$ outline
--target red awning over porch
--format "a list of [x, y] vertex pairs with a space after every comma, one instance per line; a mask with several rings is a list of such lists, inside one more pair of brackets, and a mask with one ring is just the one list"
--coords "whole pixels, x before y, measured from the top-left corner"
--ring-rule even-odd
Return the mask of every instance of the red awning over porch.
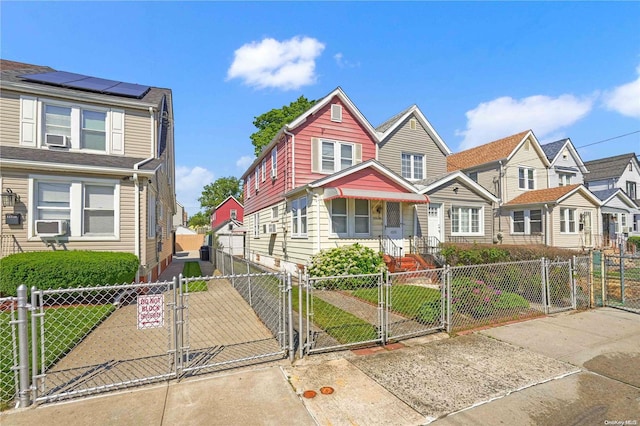
[[409, 193], [386, 191], [366, 190], [349, 188], [335, 187], [328, 188], [324, 188], [323, 200], [330, 200], [338, 198], [350, 198], [357, 199], [378, 200], [418, 204], [419, 203], [429, 203], [430, 201], [426, 194]]

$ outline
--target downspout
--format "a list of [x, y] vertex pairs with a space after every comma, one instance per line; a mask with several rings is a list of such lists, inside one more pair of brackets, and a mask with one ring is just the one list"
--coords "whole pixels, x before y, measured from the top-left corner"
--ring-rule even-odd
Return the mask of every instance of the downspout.
[[[295, 189], [295, 136], [294, 134], [287, 131], [285, 126], [283, 130], [284, 134], [285, 134], [291, 137], [291, 189]], [[286, 160], [285, 163], [286, 165]]]
[[502, 209], [501, 209], [503, 202], [502, 192], [503, 190], [502, 180], [504, 176], [504, 168], [503, 163], [500, 159], [499, 164], [498, 189], [498, 216], [497, 214], [498, 220], [498, 231], [502, 233]]
[[544, 220], [545, 225], [544, 242], [546, 246], [550, 246], [550, 240], [549, 242], [550, 237], [549, 228], [549, 218], [548, 205], [544, 203], [545, 218], [545, 222]]

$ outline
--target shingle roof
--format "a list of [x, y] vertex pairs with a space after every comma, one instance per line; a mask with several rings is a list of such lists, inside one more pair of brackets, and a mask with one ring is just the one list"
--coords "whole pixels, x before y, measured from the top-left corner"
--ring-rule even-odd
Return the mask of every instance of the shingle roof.
[[[20, 147], [4, 145], [0, 147], [0, 157], [3, 161], [12, 160], [35, 163], [41, 163], [44, 165], [53, 163], [58, 164], [74, 166], [80, 165], [85, 166], [91, 166], [96, 168], [96, 173], [110, 169], [129, 169], [133, 170], [134, 165], [144, 160], [144, 158], [137, 158], [96, 154], [91, 154], [76, 152], [70, 152], [65, 149], [47, 149]], [[141, 166], [139, 170], [154, 170], [160, 163], [162, 159], [154, 159]]]
[[554, 159], [565, 144], [569, 139], [565, 138], [560, 140], [543, 145], [541, 147], [547, 158], [550, 162]]
[[447, 157], [447, 171], [464, 170], [476, 166], [507, 158], [530, 131], [530, 129], [517, 134], [504, 138], [451, 155]]
[[413, 105], [409, 107], [390, 118], [383, 123], [376, 127], [376, 131], [383, 133], [391, 127], [392, 127], [394, 123], [410, 110], [415, 106]]
[[585, 181], [590, 182], [605, 179], [620, 177], [631, 160], [636, 157], [636, 153], [630, 153], [589, 161], [584, 163], [590, 173], [585, 177]]
[[507, 206], [511, 205], [530, 204], [550, 203], [556, 201], [580, 186], [582, 184], [573, 184], [575, 185], [570, 185], [559, 187], [543, 189], [528, 191], [504, 204]]
[[23, 73], [35, 73], [55, 71], [55, 70], [47, 66], [42, 66], [24, 63], [2, 59], [0, 59], [0, 71], [19, 71]]
[[613, 188], [609, 189], [596, 191], [592, 191], [593, 194], [598, 198], [603, 201], [609, 199], [612, 195], [621, 190], [620, 188]]

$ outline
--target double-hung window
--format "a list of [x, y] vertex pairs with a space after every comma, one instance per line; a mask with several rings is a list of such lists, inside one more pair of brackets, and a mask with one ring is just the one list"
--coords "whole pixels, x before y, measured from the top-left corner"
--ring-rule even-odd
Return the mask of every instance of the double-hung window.
[[409, 180], [419, 180], [424, 179], [424, 155], [418, 154], [402, 153], [401, 162], [401, 167], [402, 177], [403, 177]]
[[327, 140], [321, 140], [321, 171], [332, 173], [350, 167], [355, 164], [355, 149], [354, 144]]
[[452, 234], [462, 234], [481, 235], [484, 233], [482, 216], [483, 208], [477, 207], [471, 207], [453, 206], [451, 210], [451, 218]]
[[262, 160], [261, 169], [261, 176], [262, 182], [264, 182], [266, 178], [266, 157]]
[[370, 206], [368, 200], [360, 199], [352, 199], [338, 198], [331, 201], [330, 209], [331, 217], [331, 225], [332, 233], [339, 236], [366, 236], [370, 235]]
[[576, 210], [568, 208], [560, 208], [560, 233], [576, 233], [575, 214]]
[[71, 136], [71, 114], [72, 110], [70, 107], [66, 107], [54, 105], [45, 105], [44, 110], [45, 131], [45, 135], [50, 134], [52, 135], [63, 136], [70, 140]]
[[[44, 178], [31, 179], [33, 187], [33, 204], [35, 208], [33, 217], [34, 225], [33, 235], [37, 236], [35, 221], [40, 220], [62, 220], [67, 221], [67, 235], [71, 238], [86, 238], [90, 239], [94, 237], [111, 239], [119, 237], [118, 211], [119, 189], [119, 184], [112, 181], [94, 180], [68, 182], [61, 179]], [[150, 218], [155, 233], [155, 197], [150, 197], [153, 209]]]
[[259, 190], [259, 174], [260, 166], [257, 166], [254, 173], [255, 174], [254, 179], [255, 188], [256, 194]]
[[512, 212], [512, 234], [520, 234], [527, 235], [538, 234], [542, 232], [542, 210], [521, 210]]
[[567, 186], [571, 184], [571, 179], [572, 175], [567, 173], [561, 173], [558, 175], [559, 181], [558, 185], [561, 186]]
[[634, 200], [637, 198], [636, 186], [636, 182], [632, 181], [626, 181], [626, 192], [629, 197]]
[[274, 147], [272, 151], [271, 152], [271, 177], [276, 179], [277, 175], [277, 147]]
[[523, 189], [530, 190], [535, 189], [534, 180], [534, 168], [518, 167], [518, 173], [519, 189]]
[[81, 148], [84, 149], [102, 151], [106, 151], [106, 112], [93, 111], [89, 110], [82, 110], [81, 143]]
[[260, 230], [260, 222], [259, 213], [255, 213], [253, 216], [253, 237], [255, 238], [259, 238]]
[[306, 196], [295, 199], [291, 202], [292, 224], [292, 236], [297, 237], [307, 237], [307, 200]]

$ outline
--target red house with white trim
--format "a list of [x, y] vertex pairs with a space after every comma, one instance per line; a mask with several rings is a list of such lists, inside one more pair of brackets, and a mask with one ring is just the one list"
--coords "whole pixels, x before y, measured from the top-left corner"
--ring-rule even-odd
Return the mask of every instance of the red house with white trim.
[[246, 250], [251, 260], [273, 268], [294, 271], [298, 265], [307, 263], [311, 256], [324, 249], [356, 243], [397, 256], [409, 252], [409, 237], [414, 235], [415, 219], [415, 206], [429, 202], [428, 196], [420, 193], [412, 184], [377, 161], [379, 136], [376, 131], [341, 89], [337, 88], [296, 119], [282, 128], [243, 175], [244, 190], [245, 225], [247, 229]]
[[221, 224], [231, 219], [242, 223], [244, 215], [244, 207], [234, 196], [229, 196], [214, 209], [211, 215], [211, 229], [216, 229]]

